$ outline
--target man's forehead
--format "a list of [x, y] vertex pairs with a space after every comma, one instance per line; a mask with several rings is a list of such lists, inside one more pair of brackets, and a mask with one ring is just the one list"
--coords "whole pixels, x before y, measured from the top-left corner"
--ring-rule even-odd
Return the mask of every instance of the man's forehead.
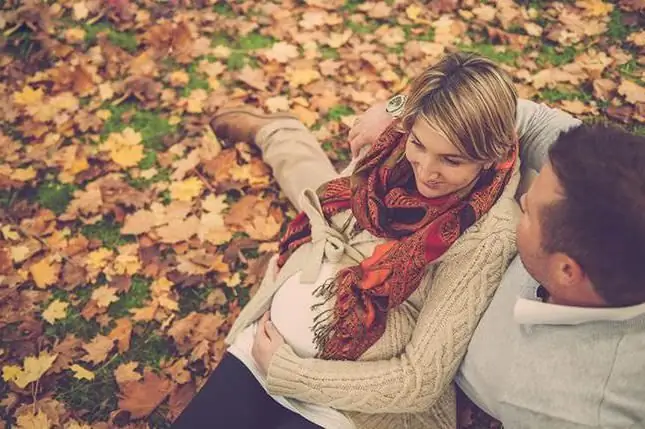
[[542, 205], [548, 204], [557, 200], [565, 198], [564, 190], [560, 184], [558, 179], [550, 163], [546, 163], [533, 183], [530, 190], [529, 190], [531, 198], [535, 203]]

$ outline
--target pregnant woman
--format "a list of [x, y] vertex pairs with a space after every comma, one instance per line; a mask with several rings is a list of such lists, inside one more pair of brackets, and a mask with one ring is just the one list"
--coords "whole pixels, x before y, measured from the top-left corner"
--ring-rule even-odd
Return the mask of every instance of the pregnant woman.
[[455, 423], [453, 378], [473, 332], [515, 250], [514, 234], [519, 161], [515, 126], [517, 95], [509, 77], [497, 65], [477, 55], [456, 53], [448, 56], [413, 80], [407, 99], [401, 97], [387, 108], [397, 119], [339, 176], [312, 135], [298, 120], [260, 115], [246, 108], [220, 111], [211, 124], [218, 136], [234, 141], [245, 140], [256, 142], [285, 193], [301, 213], [290, 223], [258, 291], [239, 316], [228, 337], [229, 351], [196, 397], [174, 424], [174, 428], [356, 428], [360, 429], [451, 428]]

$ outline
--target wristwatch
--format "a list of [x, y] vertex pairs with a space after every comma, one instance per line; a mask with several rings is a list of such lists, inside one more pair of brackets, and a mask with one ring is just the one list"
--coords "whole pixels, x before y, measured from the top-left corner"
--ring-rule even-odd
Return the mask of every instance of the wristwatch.
[[402, 94], [398, 94], [389, 99], [386, 106], [386, 112], [395, 118], [400, 117], [403, 113], [407, 96]]

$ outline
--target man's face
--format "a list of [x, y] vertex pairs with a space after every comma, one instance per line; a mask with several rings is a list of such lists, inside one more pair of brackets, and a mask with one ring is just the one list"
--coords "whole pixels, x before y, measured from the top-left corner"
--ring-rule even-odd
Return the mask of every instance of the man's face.
[[542, 233], [541, 220], [544, 208], [564, 198], [564, 194], [550, 163], [547, 163], [524, 196], [521, 199], [522, 216], [517, 228], [517, 244], [520, 257], [529, 274], [551, 293], [552, 288], [557, 287], [555, 280], [555, 270], [557, 269], [553, 256], [544, 251], [542, 245]]

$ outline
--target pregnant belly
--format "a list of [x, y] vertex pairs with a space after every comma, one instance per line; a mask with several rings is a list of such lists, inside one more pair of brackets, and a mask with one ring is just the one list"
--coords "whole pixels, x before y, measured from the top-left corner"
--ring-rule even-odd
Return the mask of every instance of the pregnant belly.
[[[315, 316], [326, 308], [318, 307], [315, 311], [311, 309], [312, 305], [320, 302], [321, 298], [314, 297], [313, 294], [316, 288], [334, 275], [334, 265], [327, 263], [323, 263], [318, 277], [314, 283], [300, 283], [300, 272], [287, 279], [274, 295], [271, 307], [271, 319], [275, 326], [284, 338], [286, 343], [290, 345], [297, 354], [302, 357], [314, 357], [317, 351], [314, 342], [314, 338], [312, 330]], [[325, 305], [334, 305], [332, 300]]]

